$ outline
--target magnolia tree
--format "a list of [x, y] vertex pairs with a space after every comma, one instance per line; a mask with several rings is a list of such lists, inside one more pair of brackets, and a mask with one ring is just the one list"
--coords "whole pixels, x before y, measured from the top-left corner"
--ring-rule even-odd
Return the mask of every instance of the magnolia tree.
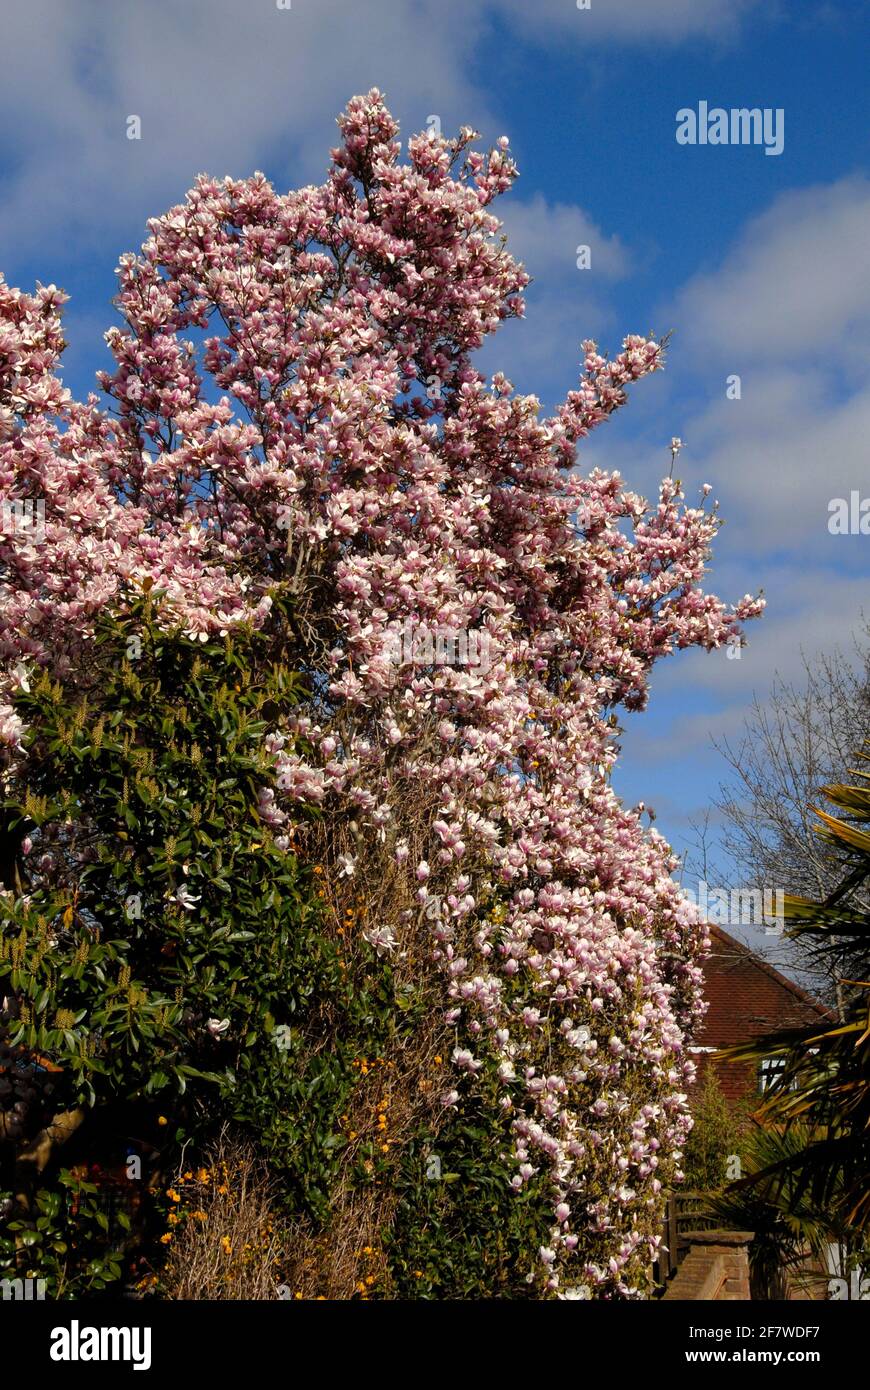
[[[376, 856], [406, 883], [405, 907], [359, 926], [376, 949], [399, 960], [422, 925], [455, 1045], [442, 1096], [445, 1117], [491, 1065], [513, 1136], [516, 1190], [544, 1174], [552, 1186], [552, 1223], [529, 1258], [545, 1289], [627, 1296], [644, 1286], [664, 1187], [678, 1178], [692, 1069], [685, 1043], [698, 1016], [703, 925], [674, 885], [669, 847], [614, 795], [612, 707], [644, 708], [652, 663], [677, 648], [725, 644], [762, 605], [749, 596], [730, 609], [699, 587], [718, 522], [714, 507], [685, 505], [679, 481], [666, 479], [652, 508], [614, 473], [575, 471], [577, 443], [625, 403], [628, 384], [662, 367], [662, 343], [632, 335], [612, 361], [586, 341], [580, 382], [551, 417], [501, 375], [485, 380], [472, 354], [504, 320], [521, 314], [526, 274], [507, 252], [490, 206], [517, 176], [505, 137], [483, 155], [468, 128], [455, 139], [414, 136], [401, 163], [397, 127], [377, 90], [349, 102], [325, 184], [280, 195], [261, 173], [243, 181], [200, 177], [184, 202], [153, 222], [140, 254], [121, 257], [117, 304], [124, 322], [106, 334], [116, 367], [99, 379], [108, 401], [73, 402], [59, 381], [61, 292], [51, 285], [28, 297], [0, 283], [0, 495], [4, 500], [0, 629], [7, 694], [38, 664], [73, 673], [86, 664], [95, 613], [143, 584], [162, 596], [164, 620], [206, 640], [245, 619], [270, 633], [281, 593], [289, 605], [291, 625], [274, 625], [275, 641], [308, 677], [308, 704], [279, 710], [267, 738], [282, 794], [263, 793], [261, 812], [282, 845], [295, 831], [294, 805], [316, 803], [331, 881], [360, 882], [367, 857]], [[482, 660], [449, 661], [413, 639], [437, 631]], [[22, 726], [7, 704], [0, 731], [12, 771]], [[21, 520], [23, 503], [44, 501], [44, 532]]]

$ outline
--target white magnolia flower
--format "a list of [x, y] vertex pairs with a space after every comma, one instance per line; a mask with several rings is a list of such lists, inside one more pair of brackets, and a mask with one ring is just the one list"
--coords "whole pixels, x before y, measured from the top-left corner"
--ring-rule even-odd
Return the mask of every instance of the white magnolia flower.
[[206, 1024], [206, 1029], [213, 1038], [219, 1038], [229, 1029], [230, 1023], [229, 1018], [221, 1020], [214, 1018], [209, 1018]]
[[353, 857], [347, 854], [339, 855], [338, 864], [339, 862], [339, 878], [346, 877], [348, 878], [354, 875], [356, 862]]
[[201, 901], [201, 895], [195, 895], [187, 886], [183, 885], [176, 890], [175, 897], [176, 902], [186, 911], [191, 911], [195, 905]]
[[481, 1069], [483, 1064], [473, 1056], [470, 1050], [456, 1047], [451, 1054], [451, 1059], [455, 1065], [467, 1070], [472, 1073], [476, 1073]]
[[364, 931], [363, 936], [366, 941], [374, 947], [379, 956], [392, 952], [398, 944], [392, 927], [384, 924]]

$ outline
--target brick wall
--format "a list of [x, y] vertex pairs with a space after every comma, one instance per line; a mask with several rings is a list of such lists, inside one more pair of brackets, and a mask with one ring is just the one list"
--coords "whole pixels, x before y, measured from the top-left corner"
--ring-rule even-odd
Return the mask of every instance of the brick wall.
[[690, 1248], [664, 1293], [664, 1299], [682, 1301], [750, 1301], [748, 1248], [754, 1236], [751, 1232], [708, 1231], [684, 1233], [682, 1239], [688, 1241]]

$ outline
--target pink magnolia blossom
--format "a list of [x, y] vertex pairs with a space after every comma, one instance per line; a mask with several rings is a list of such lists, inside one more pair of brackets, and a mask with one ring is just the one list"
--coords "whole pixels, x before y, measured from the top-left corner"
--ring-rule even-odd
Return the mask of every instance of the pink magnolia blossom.
[[[323, 679], [319, 701], [288, 713], [267, 741], [280, 794], [261, 796], [261, 817], [277, 827], [300, 801], [349, 814], [442, 902], [431, 923], [433, 960], [443, 973], [444, 1005], [460, 1036], [488, 1037], [516, 1142], [517, 1186], [541, 1172], [551, 1180], [555, 1223], [539, 1253], [548, 1289], [567, 1279], [630, 1295], [655, 1251], [651, 1230], [664, 1167], [673, 1174], [688, 1129], [686, 1036], [699, 1017], [704, 926], [673, 880], [670, 848], [614, 795], [611, 709], [645, 707], [653, 663], [683, 647], [722, 647], [763, 605], [748, 595], [731, 609], [701, 587], [718, 520], [715, 506], [686, 504], [678, 479], [665, 478], [652, 505], [626, 487], [618, 473], [577, 469], [577, 444], [627, 402], [628, 387], [664, 365], [661, 342], [632, 334], [612, 360], [586, 340], [578, 384], [551, 416], [499, 374], [487, 382], [472, 361], [485, 338], [521, 310], [527, 275], [502, 244], [492, 205], [517, 175], [505, 140], [484, 156], [466, 129], [457, 140], [414, 136], [401, 162], [397, 127], [377, 90], [349, 102], [325, 183], [281, 194], [259, 173], [245, 180], [199, 177], [183, 203], [152, 221], [141, 253], [122, 256], [118, 270], [119, 324], [106, 335], [115, 368], [99, 378], [113, 410], [71, 400], [60, 379], [62, 292], [49, 285], [28, 296], [0, 282], [0, 500], [45, 499], [45, 541], [7, 528], [0, 537], [0, 655], [10, 691], [19, 661], [71, 672], [90, 641], [97, 611], [151, 581], [170, 620], [203, 641], [244, 619], [268, 629], [275, 593], [316, 577], [320, 619], [332, 645], [301, 654]], [[404, 666], [390, 659], [409, 621], [412, 629], [475, 633], [486, 639], [487, 664]], [[438, 803], [427, 842], [413, 863], [395, 809], [397, 784], [427, 788]], [[482, 1063], [458, 1043], [446, 1106], [454, 1106]], [[15, 757], [21, 721], [0, 705], [0, 744]], [[546, 1076], [528, 1060], [545, 1040]], [[442, 383], [437, 401], [422, 386], [434, 375]], [[497, 898], [498, 914], [476, 909]]]

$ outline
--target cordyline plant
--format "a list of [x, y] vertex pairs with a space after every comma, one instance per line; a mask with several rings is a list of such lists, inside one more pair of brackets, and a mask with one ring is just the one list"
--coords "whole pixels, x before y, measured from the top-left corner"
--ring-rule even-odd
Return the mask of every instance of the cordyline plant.
[[[504, 320], [521, 314], [527, 275], [506, 250], [490, 206], [517, 176], [505, 137], [485, 156], [467, 128], [454, 140], [414, 136], [402, 164], [396, 125], [377, 90], [349, 102], [326, 183], [282, 195], [259, 173], [244, 181], [200, 177], [184, 202], [153, 222], [140, 254], [121, 257], [117, 303], [124, 322], [106, 335], [117, 366], [99, 380], [112, 405], [72, 402], [58, 380], [63, 294], [51, 285], [30, 297], [0, 285], [0, 496], [45, 501], [45, 541], [6, 525], [0, 638], [10, 688], [36, 664], [68, 671], [87, 661], [95, 612], [129, 587], [151, 582], [170, 620], [205, 642], [248, 620], [268, 634], [277, 593], [293, 614], [291, 652], [284, 624], [275, 627], [277, 656], [305, 674], [309, 706], [276, 709], [270, 739], [280, 792], [261, 811], [289, 830], [298, 802], [318, 805], [316, 853], [337, 896], [376, 863], [405, 879], [405, 907], [358, 929], [396, 960], [424, 922], [456, 1046], [443, 1099], [446, 1115], [487, 1078], [512, 1135], [513, 1187], [548, 1180], [553, 1219], [528, 1257], [542, 1288], [626, 1297], [645, 1287], [663, 1188], [676, 1178], [688, 1122], [686, 1037], [698, 1015], [703, 926], [674, 883], [669, 847], [612, 793], [613, 707], [643, 708], [653, 661], [681, 647], [722, 645], [763, 605], [747, 596], [731, 610], [699, 587], [719, 519], [706, 505], [686, 507], [678, 480], [666, 479], [652, 508], [614, 473], [574, 471], [577, 443], [625, 403], [628, 384], [662, 367], [662, 343], [633, 335], [613, 361], [587, 341], [580, 383], [550, 418], [500, 374], [485, 381], [472, 354]], [[486, 663], [400, 662], [407, 631], [461, 634]], [[21, 724], [10, 707], [0, 728], [13, 761]], [[287, 752], [300, 737], [312, 753]]]

